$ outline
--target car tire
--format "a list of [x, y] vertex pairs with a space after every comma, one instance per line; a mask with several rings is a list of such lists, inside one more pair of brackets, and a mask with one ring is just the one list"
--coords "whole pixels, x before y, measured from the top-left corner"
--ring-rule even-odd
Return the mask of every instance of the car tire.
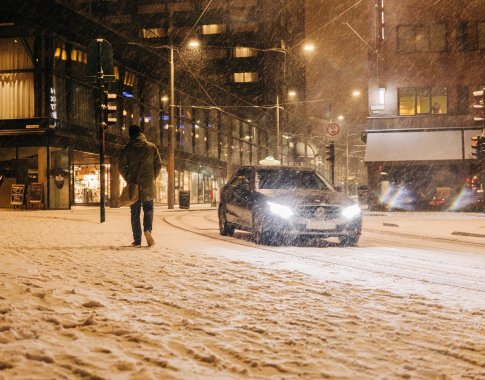
[[234, 236], [235, 227], [231, 225], [227, 222], [226, 212], [225, 207], [221, 204], [219, 207], [218, 213], [219, 221], [219, 227], [220, 235], [225, 236]]
[[340, 246], [353, 247], [357, 246], [358, 241], [360, 237], [360, 234], [349, 234], [347, 235], [346, 235], [339, 237]]

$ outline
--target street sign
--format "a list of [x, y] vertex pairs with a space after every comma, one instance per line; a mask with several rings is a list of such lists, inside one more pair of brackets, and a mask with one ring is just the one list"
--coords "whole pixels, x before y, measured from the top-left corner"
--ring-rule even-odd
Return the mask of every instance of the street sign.
[[327, 130], [326, 132], [328, 136], [333, 137], [337, 136], [339, 134], [340, 130], [340, 126], [336, 123], [331, 123], [327, 126]]

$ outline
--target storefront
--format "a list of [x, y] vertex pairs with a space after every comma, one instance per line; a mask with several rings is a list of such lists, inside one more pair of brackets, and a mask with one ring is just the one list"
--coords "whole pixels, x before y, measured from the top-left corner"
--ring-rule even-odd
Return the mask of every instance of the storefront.
[[482, 132], [480, 128], [469, 128], [386, 130], [375, 130], [367, 131], [367, 140], [365, 160], [367, 165], [369, 182], [368, 189], [369, 207], [374, 208], [413, 210], [420, 209], [429, 209], [438, 205], [437, 198], [445, 194], [447, 199], [440, 199], [440, 205], [442, 209], [456, 207], [458, 200], [464, 209], [468, 207], [475, 201], [471, 199], [474, 194], [468, 194], [469, 200], [462, 199], [466, 193], [469, 180], [475, 176], [479, 167], [478, 163], [472, 154], [470, 138]]

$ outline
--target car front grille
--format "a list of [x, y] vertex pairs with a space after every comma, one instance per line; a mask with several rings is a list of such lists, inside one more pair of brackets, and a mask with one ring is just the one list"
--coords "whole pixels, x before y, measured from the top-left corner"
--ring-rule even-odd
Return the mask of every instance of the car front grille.
[[322, 218], [328, 220], [338, 219], [340, 216], [340, 208], [333, 206], [304, 206], [299, 209], [298, 215], [302, 217], [311, 219], [318, 218]]

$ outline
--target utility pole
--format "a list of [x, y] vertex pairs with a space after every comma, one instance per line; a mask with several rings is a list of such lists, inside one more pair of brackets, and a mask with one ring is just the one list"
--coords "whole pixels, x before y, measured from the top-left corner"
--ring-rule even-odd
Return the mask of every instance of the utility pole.
[[276, 160], [280, 160], [280, 143], [281, 145], [280, 136], [280, 114], [279, 99], [279, 95], [277, 95], [276, 98], [276, 138], [275, 155]]
[[346, 164], [345, 171], [344, 194], [347, 195], [348, 195], [348, 183], [349, 165], [349, 133], [347, 133], [346, 136]]
[[174, 209], [175, 197], [175, 97], [174, 82], [175, 78], [174, 59], [174, 49], [172, 45], [170, 48], [170, 122], [168, 131], [167, 162], [167, 170], [168, 174], [167, 185], [167, 199], [168, 209]]
[[100, 146], [99, 154], [100, 160], [100, 223], [105, 222], [105, 195], [106, 191], [105, 180], [105, 131], [108, 126], [108, 96], [105, 90], [105, 85], [107, 78], [114, 78], [113, 59], [113, 52], [110, 43], [103, 39], [99, 38], [88, 43], [88, 61], [86, 71], [88, 77], [95, 77], [98, 88], [98, 94], [97, 98], [98, 108], [96, 111], [96, 122], [98, 123]]

